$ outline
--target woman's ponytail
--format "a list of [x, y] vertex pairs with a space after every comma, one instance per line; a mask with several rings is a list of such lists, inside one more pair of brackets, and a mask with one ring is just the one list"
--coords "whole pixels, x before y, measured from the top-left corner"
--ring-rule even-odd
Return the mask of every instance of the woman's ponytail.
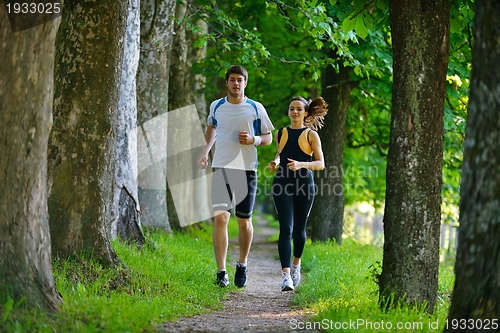
[[310, 100], [306, 108], [308, 114], [304, 120], [304, 124], [308, 127], [314, 130], [317, 130], [323, 127], [324, 123], [324, 118], [328, 111], [328, 105], [322, 97], [317, 97], [312, 100]]

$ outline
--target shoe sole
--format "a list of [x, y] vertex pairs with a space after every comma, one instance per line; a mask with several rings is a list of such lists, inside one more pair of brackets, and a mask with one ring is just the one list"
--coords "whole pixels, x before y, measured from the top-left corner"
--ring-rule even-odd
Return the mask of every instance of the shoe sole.
[[282, 288], [282, 291], [290, 291], [294, 290], [294, 288], [289, 286], [285, 286], [287, 287]]

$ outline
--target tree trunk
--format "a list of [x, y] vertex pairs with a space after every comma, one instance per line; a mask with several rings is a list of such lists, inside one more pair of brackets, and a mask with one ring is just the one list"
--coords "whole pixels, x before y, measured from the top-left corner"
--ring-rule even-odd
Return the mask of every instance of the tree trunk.
[[[172, 0], [141, 0], [141, 35], [140, 42], [141, 48], [137, 78], [138, 130], [139, 182], [139, 199], [141, 207], [141, 222], [143, 226], [159, 228], [170, 231], [170, 227], [167, 214], [166, 193], [166, 135], [163, 130], [167, 127], [165, 114], [168, 110], [168, 95], [170, 56], [172, 46], [173, 28], [174, 21], [170, 18], [174, 13], [176, 1]], [[153, 151], [158, 153], [153, 155]]]
[[[456, 278], [446, 331], [476, 332], [481, 331], [479, 324], [483, 324], [483, 329], [488, 324], [489, 328], [498, 331], [498, 319], [495, 328], [490, 320], [500, 318], [500, 245], [498, 238], [500, 231], [500, 154], [500, 124], [498, 118], [500, 111], [500, 91], [499, 87], [500, 69], [498, 65], [500, 61], [500, 3], [495, 0], [475, 1], [474, 36], [470, 96], [464, 148], [464, 161], [462, 169], [459, 239], [455, 270]], [[472, 322], [478, 326], [471, 325]]]
[[39, 26], [13, 34], [4, 5], [0, 7], [0, 107], [2, 118], [0, 125], [0, 150], [2, 154], [0, 161], [0, 210], [2, 214], [0, 221], [0, 305], [4, 305], [11, 297], [16, 303], [24, 298], [24, 304], [30, 308], [53, 312], [57, 311], [61, 300], [54, 283], [51, 256], [50, 236], [47, 207], [47, 144], [52, 121], [54, 57], [55, 51], [54, 45], [57, 29], [60, 19], [54, 20]]
[[49, 143], [49, 180], [51, 184], [49, 192], [49, 212], [53, 251], [61, 257], [79, 256], [81, 252], [89, 253], [106, 266], [116, 264], [119, 260], [110, 243], [110, 230], [112, 218], [113, 199], [116, 163], [114, 150], [116, 146], [118, 126], [118, 106], [123, 48], [126, 26], [128, 1], [107, 1], [87, 0], [76, 3], [68, 2], [64, 8], [63, 17], [56, 42], [55, 92], [54, 101], [54, 124]]
[[117, 147], [115, 151], [116, 167], [113, 206], [113, 217], [111, 229], [112, 238], [119, 236], [123, 240], [142, 246], [145, 240], [140, 223], [137, 176], [137, 114], [136, 81], [139, 53], [140, 17], [139, 0], [129, 0], [128, 15], [123, 60], [118, 111]]
[[380, 291], [381, 305], [391, 305], [386, 302], [393, 293], [395, 304], [400, 301], [409, 304], [427, 305], [431, 312], [436, 302], [438, 282], [441, 188], [442, 184], [443, 128], [444, 101], [449, 43], [449, 4], [447, 0], [426, 0], [418, 2], [406, 0], [390, 2], [394, 74], [390, 142], [388, 154], [386, 182], [386, 199], [384, 219], [384, 233], [385, 237], [382, 273], [380, 277]]
[[[323, 241], [334, 239], [340, 245], [342, 241], [344, 210], [343, 163], [346, 115], [350, 94], [355, 85], [350, 78], [350, 68], [341, 67], [340, 72], [336, 73], [334, 68], [330, 66], [326, 70], [322, 78], [322, 95], [329, 106], [329, 110], [324, 122], [324, 126], [319, 132], [321, 138], [325, 163], [324, 170], [315, 172], [315, 181], [317, 192], [309, 220], [311, 228], [311, 240], [316, 241]], [[332, 50], [330, 56], [335, 56]]]
[[[207, 177], [203, 177], [203, 173], [196, 164], [202, 152], [202, 147], [205, 141], [201, 127], [198, 122], [190, 126], [179, 126], [175, 123], [170, 123], [167, 144], [168, 148], [167, 179], [184, 180], [180, 183], [169, 181], [167, 187], [167, 201], [169, 221], [172, 229], [179, 230], [188, 223], [199, 222], [198, 216], [210, 216], [209, 210], [208, 189]], [[169, 111], [171, 112], [195, 104], [199, 119], [205, 122], [207, 115], [204, 95], [197, 92], [200, 88], [200, 83], [205, 78], [195, 76], [192, 68], [194, 64], [204, 57], [206, 52], [205, 48], [197, 48], [193, 46], [196, 37], [183, 23], [176, 26], [171, 59], [169, 90]], [[176, 19], [183, 19], [190, 11], [188, 6], [179, 3], [176, 8]], [[170, 153], [180, 146], [188, 147], [186, 151], [175, 154]], [[207, 27], [204, 22], [199, 21], [192, 23], [206, 31]], [[175, 119], [175, 115], [168, 119]]]

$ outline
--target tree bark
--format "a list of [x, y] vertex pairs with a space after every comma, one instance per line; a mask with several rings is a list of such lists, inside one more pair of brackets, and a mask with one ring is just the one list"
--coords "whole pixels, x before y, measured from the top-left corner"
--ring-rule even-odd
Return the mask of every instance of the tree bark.
[[51, 312], [57, 312], [61, 299], [54, 282], [51, 255], [50, 236], [47, 207], [47, 144], [52, 121], [54, 57], [55, 51], [54, 43], [60, 18], [24, 31], [13, 33], [4, 6], [0, 6], [0, 107], [2, 118], [0, 125], [0, 150], [2, 154], [0, 161], [0, 210], [2, 214], [0, 221], [0, 304], [4, 305], [11, 297], [15, 303], [23, 299], [28, 308]]
[[382, 273], [380, 277], [380, 297], [382, 306], [388, 306], [389, 295], [394, 295], [394, 306], [399, 302], [422, 305], [426, 304], [432, 312], [437, 298], [439, 255], [439, 239], [441, 216], [440, 206], [441, 202], [443, 139], [444, 132], [443, 123], [445, 87], [449, 44], [449, 4], [447, 0], [426, 0], [418, 2], [405, 0], [390, 2], [394, 74], [390, 142], [388, 154], [386, 181], [386, 199], [384, 219], [384, 232], [385, 238]]
[[139, 54], [140, 21], [139, 0], [129, 0], [128, 15], [123, 60], [120, 90], [118, 112], [117, 146], [115, 152], [116, 166], [113, 205], [113, 218], [111, 228], [111, 234], [113, 238], [119, 236], [122, 240], [142, 246], [145, 242], [140, 222], [138, 191], [137, 165], [138, 161], [137, 152], [137, 113], [136, 78]]
[[[166, 192], [166, 135], [160, 129], [166, 129], [167, 124], [162, 120], [167, 118], [162, 116], [168, 111], [168, 97], [170, 54], [172, 46], [174, 20], [170, 19], [174, 12], [177, 1], [171, 0], [141, 0], [141, 35], [140, 42], [141, 48], [137, 78], [138, 126], [138, 136], [139, 144], [138, 148], [139, 162], [139, 199], [141, 207], [141, 222], [143, 226], [158, 228], [171, 231], [167, 215]], [[152, 152], [162, 150], [161, 156], [153, 156]]]
[[455, 270], [456, 277], [446, 331], [474, 332], [485, 331], [489, 328], [498, 331], [498, 321], [495, 329], [490, 320], [500, 318], [500, 245], [498, 238], [500, 231], [500, 157], [498, 153], [500, 148], [500, 125], [498, 116], [500, 112], [500, 88], [498, 84], [500, 77], [500, 69], [498, 65], [500, 61], [500, 3], [495, 0], [475, 1], [474, 38], [469, 106], [464, 147], [464, 161], [462, 169], [459, 239]]
[[[181, 144], [193, 148], [183, 154], [169, 155], [167, 162], [167, 178], [187, 180], [181, 187], [175, 187], [175, 201], [173, 184], [167, 183], [167, 201], [169, 221], [172, 229], [179, 230], [184, 226], [186, 219], [191, 219], [184, 213], [197, 212], [191, 216], [211, 215], [207, 213], [203, 214], [200, 210], [208, 210], [208, 187], [207, 178], [198, 178], [198, 181], [190, 182], [197, 177], [198, 168], [197, 162], [202, 152], [202, 147], [197, 147], [193, 139], [201, 133], [194, 133], [201, 128], [195, 126], [181, 127], [170, 124], [169, 131], [179, 131], [179, 133], [169, 132], [167, 145], [170, 151]], [[205, 99], [204, 95], [199, 93], [200, 84], [205, 78], [195, 75], [192, 69], [193, 65], [205, 56], [206, 48], [194, 48], [195, 34], [187, 29], [184, 22], [176, 26], [171, 57], [168, 110], [172, 111], [195, 104], [200, 119], [205, 122], [207, 115]], [[190, 8], [185, 4], [177, 4], [176, 11], [176, 19], [181, 20], [190, 13]], [[206, 31], [207, 27], [203, 21], [191, 22]], [[193, 140], [193, 144], [186, 144], [186, 138]], [[184, 214], [180, 218], [179, 214]]]
[[[350, 93], [356, 84], [352, 82], [349, 73], [351, 68], [341, 67], [339, 74], [330, 65], [322, 76], [322, 95], [329, 106], [329, 110], [324, 122], [324, 126], [319, 132], [321, 138], [325, 163], [324, 170], [315, 172], [315, 181], [317, 192], [308, 222], [311, 227], [311, 241], [325, 241], [333, 239], [341, 246], [342, 241], [344, 210], [343, 160], [345, 133], [346, 114], [349, 102]], [[335, 56], [334, 52], [330, 51], [331, 57]]]
[[49, 149], [49, 212], [53, 251], [61, 257], [78, 256], [83, 252], [90, 254], [106, 266], [120, 263], [110, 243], [110, 229], [111, 225], [116, 162], [114, 150], [116, 146], [118, 126], [118, 107], [124, 39], [126, 26], [128, 1], [107, 1], [88, 0], [75, 3], [70, 1], [65, 5], [62, 22], [56, 40], [55, 90], [54, 99], [54, 126], [50, 136]]

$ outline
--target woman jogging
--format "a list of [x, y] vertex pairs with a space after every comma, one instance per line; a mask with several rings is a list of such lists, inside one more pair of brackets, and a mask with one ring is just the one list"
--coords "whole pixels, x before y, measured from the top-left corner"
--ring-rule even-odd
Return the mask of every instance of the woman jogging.
[[[309, 101], [301, 97], [293, 97], [289, 105], [288, 114], [290, 121], [290, 125], [274, 133], [275, 141], [277, 145], [277, 153], [275, 159], [269, 163], [268, 168], [272, 173], [277, 167], [277, 170], [272, 187], [272, 192], [280, 226], [278, 248], [283, 274], [282, 291], [292, 290], [300, 283], [300, 262], [306, 241], [306, 223], [312, 206], [315, 193], [315, 189], [312, 170], [324, 170], [324, 161], [320, 138], [316, 130], [322, 127], [324, 117], [328, 110], [328, 105], [321, 96]], [[293, 260], [291, 263], [292, 251], [292, 237], [293, 239]]]

